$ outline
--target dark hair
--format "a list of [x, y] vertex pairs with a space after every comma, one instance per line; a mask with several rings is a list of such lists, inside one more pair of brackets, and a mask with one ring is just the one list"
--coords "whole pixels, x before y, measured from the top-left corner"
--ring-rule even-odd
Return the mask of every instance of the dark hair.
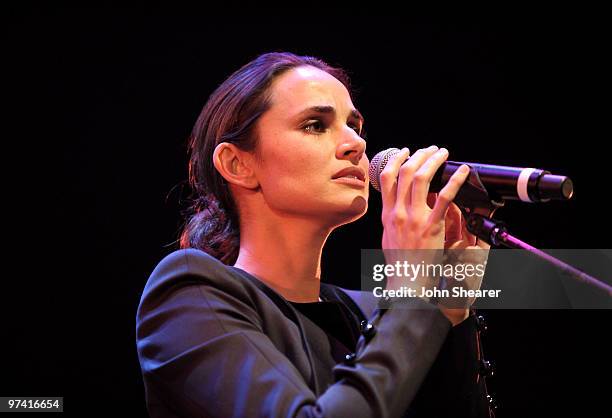
[[302, 66], [312, 66], [327, 72], [343, 83], [350, 92], [349, 76], [342, 69], [333, 67], [317, 58], [282, 52], [262, 54], [235, 72], [218, 87], [209, 98], [196, 122], [189, 140], [189, 181], [193, 194], [191, 205], [186, 213], [186, 222], [180, 238], [180, 247], [201, 249], [228, 265], [233, 265], [237, 258], [240, 244], [239, 231], [239, 221], [236, 206], [227, 183], [213, 165], [213, 153], [216, 146], [222, 142], [232, 143], [242, 150], [251, 151], [257, 156], [257, 138], [255, 126], [258, 119], [270, 106], [270, 98], [269, 89], [274, 79], [291, 69]]

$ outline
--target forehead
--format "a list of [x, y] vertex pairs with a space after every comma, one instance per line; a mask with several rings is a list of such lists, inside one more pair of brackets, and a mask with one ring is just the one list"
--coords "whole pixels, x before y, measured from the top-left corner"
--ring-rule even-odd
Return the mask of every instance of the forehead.
[[306, 107], [315, 106], [330, 105], [340, 109], [347, 108], [351, 109], [353, 106], [350, 96], [345, 86], [338, 80], [328, 73], [317, 68], [309, 66], [301, 66], [290, 70], [278, 77], [272, 85], [271, 94], [272, 108], [277, 107], [282, 107], [290, 111], [293, 110], [298, 111]]

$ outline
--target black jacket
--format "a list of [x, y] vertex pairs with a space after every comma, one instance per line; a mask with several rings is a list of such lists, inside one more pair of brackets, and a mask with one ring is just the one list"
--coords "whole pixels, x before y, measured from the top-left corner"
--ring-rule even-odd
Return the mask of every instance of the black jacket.
[[322, 283], [321, 289], [327, 300], [335, 300], [348, 308], [356, 321], [367, 317], [372, 326], [367, 327], [354, 348], [355, 355], [335, 364], [327, 379], [316, 372], [313, 342], [306, 338], [305, 320], [294, 305], [252, 276], [240, 269], [225, 265], [202, 251], [190, 249], [173, 252], [161, 261], [148, 280], [138, 308], [136, 321], [137, 349], [145, 385], [147, 406], [151, 417], [243, 417], [258, 416], [281, 417], [409, 417], [424, 416], [481, 417], [489, 415], [483, 378], [479, 376], [479, 348], [477, 327], [473, 315], [455, 328], [436, 308], [416, 298], [400, 302], [410, 304], [410, 308], [377, 309], [377, 299], [371, 293], [348, 290]]

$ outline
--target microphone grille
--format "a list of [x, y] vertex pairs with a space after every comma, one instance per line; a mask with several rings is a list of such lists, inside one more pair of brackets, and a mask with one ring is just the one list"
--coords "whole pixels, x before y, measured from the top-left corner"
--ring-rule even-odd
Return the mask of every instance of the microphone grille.
[[383, 170], [390, 159], [400, 152], [401, 150], [397, 148], [391, 148], [378, 152], [371, 160], [369, 166], [369, 177], [371, 185], [378, 191], [381, 192], [380, 183], [380, 175]]

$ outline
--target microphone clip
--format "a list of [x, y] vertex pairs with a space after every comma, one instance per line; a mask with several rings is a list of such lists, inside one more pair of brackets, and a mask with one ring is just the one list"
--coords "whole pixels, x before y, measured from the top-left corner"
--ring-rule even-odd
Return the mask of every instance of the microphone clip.
[[470, 166], [470, 173], [453, 201], [460, 209], [466, 221], [468, 231], [483, 240], [492, 245], [500, 245], [499, 237], [502, 232], [507, 232], [504, 223], [491, 219], [496, 210], [504, 206], [505, 201], [491, 196], [482, 182], [479, 176], [478, 171]]

